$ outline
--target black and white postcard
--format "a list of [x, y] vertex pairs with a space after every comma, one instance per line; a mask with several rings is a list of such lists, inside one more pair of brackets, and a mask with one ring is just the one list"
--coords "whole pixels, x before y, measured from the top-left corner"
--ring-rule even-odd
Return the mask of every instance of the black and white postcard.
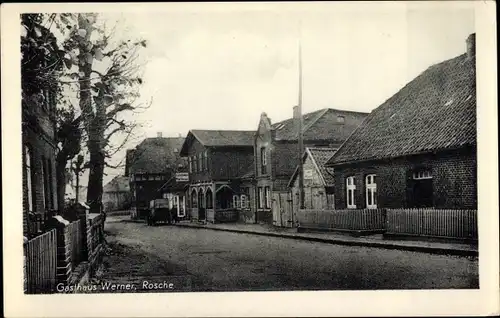
[[112, 4], [8, 4], [2, 6], [2, 140], [5, 304], [7, 317], [182, 316], [235, 316], [498, 315], [498, 186], [495, 26], [494, 2], [485, 1], [399, 2], [116, 3]]

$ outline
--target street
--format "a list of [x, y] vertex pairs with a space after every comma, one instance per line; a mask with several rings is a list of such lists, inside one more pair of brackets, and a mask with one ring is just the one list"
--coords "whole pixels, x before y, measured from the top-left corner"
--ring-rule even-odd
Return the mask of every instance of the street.
[[110, 252], [104, 258], [104, 269], [100, 276], [101, 282], [130, 283], [142, 286], [144, 280], [149, 284], [173, 281], [177, 291], [306, 290], [341, 290], [478, 288], [478, 262], [476, 258], [440, 255], [385, 249], [337, 245], [289, 239], [162, 225], [150, 227], [143, 223], [131, 221], [128, 216], [110, 217], [106, 220], [106, 231]]

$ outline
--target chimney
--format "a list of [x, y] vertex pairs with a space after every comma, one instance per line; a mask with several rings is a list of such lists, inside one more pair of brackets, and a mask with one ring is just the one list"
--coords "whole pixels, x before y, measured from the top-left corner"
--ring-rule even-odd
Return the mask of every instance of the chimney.
[[475, 58], [476, 48], [475, 37], [476, 37], [475, 33], [469, 35], [466, 41], [466, 50], [468, 59], [472, 59]]
[[300, 106], [294, 106], [293, 109], [293, 117], [294, 119], [298, 119], [300, 118], [299, 107]]
[[162, 132], [157, 132], [157, 136], [158, 138], [162, 138]]
[[178, 133], [178, 137], [181, 138], [182, 138], [182, 134], [180, 133]]

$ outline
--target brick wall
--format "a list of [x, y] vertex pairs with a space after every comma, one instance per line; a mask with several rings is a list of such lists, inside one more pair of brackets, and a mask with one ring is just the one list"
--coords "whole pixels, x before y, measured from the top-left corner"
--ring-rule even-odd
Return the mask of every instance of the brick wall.
[[[23, 163], [25, 162], [25, 146], [29, 146], [31, 153], [32, 188], [34, 199], [33, 212], [44, 213], [49, 209], [57, 209], [57, 179], [55, 161], [55, 145], [38, 132], [36, 132], [26, 125], [23, 129], [23, 154], [22, 152]], [[23, 182], [23, 231], [26, 236], [28, 229], [27, 225], [28, 199], [28, 189], [26, 171], [23, 164], [23, 170], [22, 174]], [[42, 175], [42, 164], [46, 165], [45, 171], [51, 187], [44, 187], [44, 181]], [[44, 190], [50, 197], [50, 190], [52, 191], [48, 207], [45, 204]]]
[[335, 167], [335, 204], [338, 209], [346, 209], [346, 178], [354, 175], [356, 184], [355, 199], [357, 209], [366, 208], [365, 189], [365, 175], [373, 173], [377, 175], [377, 194], [378, 208], [409, 208], [411, 204], [408, 197], [407, 180], [412, 178], [412, 173], [415, 169], [424, 168], [432, 171], [433, 179], [433, 198], [434, 208], [443, 209], [477, 209], [477, 165], [475, 149], [464, 149], [460, 150], [400, 158], [390, 160], [344, 165]]

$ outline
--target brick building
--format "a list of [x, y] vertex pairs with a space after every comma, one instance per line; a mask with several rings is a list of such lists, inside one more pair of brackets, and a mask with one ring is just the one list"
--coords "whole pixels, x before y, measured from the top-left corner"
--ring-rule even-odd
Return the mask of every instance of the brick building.
[[335, 169], [335, 191], [336, 209], [391, 208], [477, 209], [476, 112], [475, 41], [475, 35], [471, 34], [466, 41], [466, 53], [430, 67], [372, 112], [362, 124], [327, 163]]
[[23, 183], [23, 233], [28, 238], [38, 235], [43, 231], [43, 224], [57, 208], [57, 186], [55, 159], [57, 147], [56, 136], [56, 121], [55, 117], [56, 107], [55, 88], [45, 87], [32, 88], [33, 84], [27, 80], [23, 82], [22, 101], [22, 149], [23, 171], [22, 177]]
[[[273, 195], [289, 194], [288, 183], [296, 168], [300, 156], [298, 146], [298, 126], [300, 118], [296, 108], [294, 108], [294, 116], [289, 119], [273, 124], [264, 112], [261, 116], [257, 132], [254, 139], [255, 163], [254, 171], [257, 195], [253, 198], [256, 209], [256, 222], [273, 223], [273, 209], [272, 205]], [[364, 113], [327, 108], [302, 115], [303, 143], [305, 147], [327, 147], [338, 148], [364, 120], [368, 114]]]
[[181, 137], [162, 137], [160, 132], [156, 138], [147, 138], [140, 143], [136, 148], [127, 150], [125, 172], [125, 176], [129, 178], [131, 195], [131, 214], [132, 218], [143, 218], [148, 210], [150, 200], [162, 198], [162, 193], [159, 191], [165, 183], [167, 181], [174, 176], [177, 170], [186, 168], [186, 161], [180, 157], [180, 151], [185, 138]]
[[[189, 189], [188, 193], [189, 201], [189, 209], [192, 219], [201, 221], [218, 222], [237, 221], [242, 202], [240, 197], [245, 194], [240, 191], [241, 175], [253, 168], [253, 143], [255, 131], [200, 130], [190, 130], [182, 147], [181, 156], [187, 158], [189, 170]], [[247, 202], [243, 196], [243, 205], [246, 206]]]

